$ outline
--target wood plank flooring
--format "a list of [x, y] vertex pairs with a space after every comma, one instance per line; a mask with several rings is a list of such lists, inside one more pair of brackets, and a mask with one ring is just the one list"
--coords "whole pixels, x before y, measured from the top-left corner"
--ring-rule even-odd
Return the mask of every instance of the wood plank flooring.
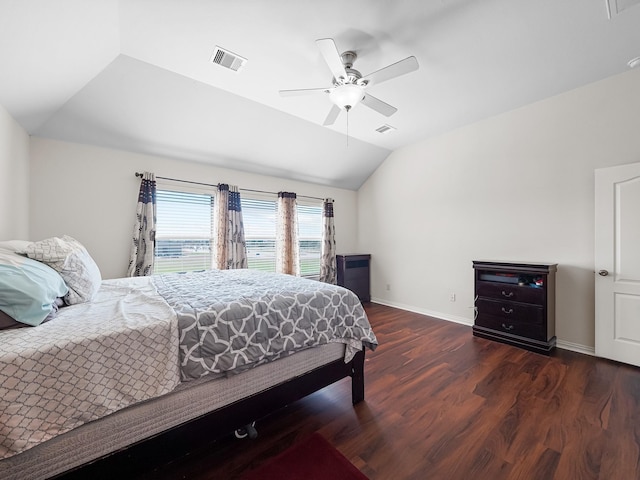
[[366, 400], [353, 408], [350, 401], [350, 380], [342, 380], [258, 422], [259, 438], [252, 440], [224, 439], [146, 473], [141, 479], [233, 479], [254, 468], [314, 432], [319, 432], [371, 479], [487, 479], [628, 480], [640, 478], [640, 369], [559, 349], [548, 357], [491, 341], [473, 337], [469, 327], [371, 303], [366, 310], [381, 345], [374, 353], [368, 352], [365, 366]]

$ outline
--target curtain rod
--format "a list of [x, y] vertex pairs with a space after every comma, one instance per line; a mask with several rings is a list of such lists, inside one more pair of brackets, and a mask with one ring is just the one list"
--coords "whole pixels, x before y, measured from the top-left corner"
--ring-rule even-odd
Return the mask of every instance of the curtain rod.
[[[218, 184], [212, 184], [192, 181], [159, 176], [154, 177], [158, 179], [180, 182], [199, 185], [213, 187], [217, 188]], [[248, 192], [270, 194], [276, 195], [279, 193], [275, 192], [257, 190], [251, 189], [239, 188], [239, 190]], [[300, 195], [296, 194], [297, 197], [304, 198], [313, 199], [317, 200], [324, 201], [324, 199], [319, 197]], [[139, 172], [135, 172], [135, 176], [141, 178], [143, 177], [143, 173]]]

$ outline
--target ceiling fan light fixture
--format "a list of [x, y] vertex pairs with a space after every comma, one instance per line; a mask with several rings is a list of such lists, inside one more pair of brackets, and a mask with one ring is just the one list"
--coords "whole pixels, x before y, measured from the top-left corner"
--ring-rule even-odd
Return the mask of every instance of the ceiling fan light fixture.
[[344, 84], [346, 85], [341, 85], [334, 88], [329, 95], [331, 101], [340, 108], [348, 111], [360, 102], [364, 97], [364, 88], [358, 85], [352, 84]]

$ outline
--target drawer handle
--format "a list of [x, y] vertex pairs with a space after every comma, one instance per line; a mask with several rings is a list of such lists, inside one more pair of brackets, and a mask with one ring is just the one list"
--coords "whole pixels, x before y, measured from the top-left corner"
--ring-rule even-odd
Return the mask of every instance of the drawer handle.
[[503, 323], [502, 322], [502, 326], [505, 330], [510, 331], [515, 327], [512, 325], [510, 325], [508, 326]]
[[513, 312], [513, 308], [509, 308], [508, 310], [504, 307], [501, 308], [501, 309], [503, 313], [508, 314], [514, 313]]
[[501, 292], [503, 296], [509, 298], [513, 296], [515, 294], [512, 292], [506, 293], [504, 290]]

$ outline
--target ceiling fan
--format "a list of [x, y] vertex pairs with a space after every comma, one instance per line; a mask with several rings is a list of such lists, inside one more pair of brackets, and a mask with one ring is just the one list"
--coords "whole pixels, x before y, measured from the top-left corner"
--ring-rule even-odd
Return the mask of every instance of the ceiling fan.
[[356, 105], [361, 102], [366, 106], [388, 117], [394, 114], [398, 109], [367, 93], [366, 89], [372, 85], [380, 83], [417, 70], [419, 66], [416, 58], [411, 56], [364, 76], [358, 71], [353, 68], [353, 64], [357, 58], [357, 54], [353, 51], [347, 51], [340, 55], [333, 39], [329, 38], [315, 40], [321, 52], [333, 75], [332, 86], [324, 88], [285, 90], [279, 90], [280, 96], [290, 96], [321, 93], [327, 93], [333, 105], [323, 124], [325, 126], [332, 125], [336, 120], [341, 110], [348, 111]]

